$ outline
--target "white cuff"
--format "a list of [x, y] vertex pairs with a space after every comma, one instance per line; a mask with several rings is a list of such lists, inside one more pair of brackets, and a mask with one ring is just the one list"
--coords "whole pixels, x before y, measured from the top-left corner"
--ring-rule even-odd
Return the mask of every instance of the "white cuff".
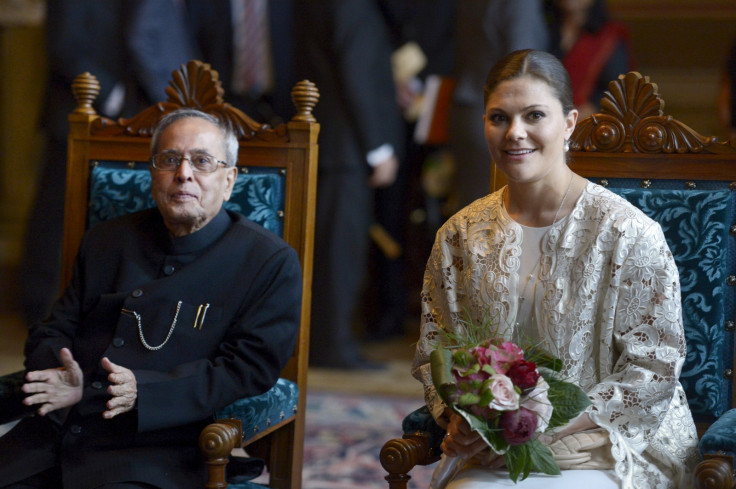
[[368, 163], [371, 167], [375, 167], [379, 165], [387, 159], [394, 155], [394, 147], [390, 144], [386, 143], [371, 151], [367, 154], [366, 158]]

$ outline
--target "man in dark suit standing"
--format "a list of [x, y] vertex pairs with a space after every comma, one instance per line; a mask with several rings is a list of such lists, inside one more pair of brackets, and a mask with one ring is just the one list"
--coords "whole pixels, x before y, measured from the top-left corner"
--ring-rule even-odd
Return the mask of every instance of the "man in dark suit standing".
[[40, 118], [45, 140], [43, 159], [40, 164], [36, 196], [30, 214], [24, 246], [24, 255], [21, 267], [21, 300], [26, 323], [30, 325], [46, 316], [59, 293], [62, 231], [66, 173], [66, 142], [69, 129], [67, 118], [76, 105], [70, 86], [75, 77], [84, 72], [91, 72], [101, 84], [96, 112], [110, 118], [129, 117], [151, 104], [165, 98], [164, 90], [174, 70], [195, 56], [194, 45], [186, 24], [186, 14], [177, 0], [56, 0], [46, 2], [46, 49], [48, 61], [48, 76], [46, 96]]
[[152, 137], [151, 191], [157, 207], [98, 224], [87, 233], [80, 249], [71, 285], [53, 308], [49, 318], [31, 328], [26, 346], [25, 405], [36, 406], [38, 415], [25, 418], [0, 440], [0, 481], [7, 488], [121, 489], [125, 488], [199, 489], [204, 486], [206, 473], [196, 440], [215, 412], [240, 398], [262, 394], [273, 386], [294, 349], [301, 310], [301, 270], [296, 252], [278, 237], [239, 214], [222, 209], [236, 181], [237, 139], [227, 124], [194, 109], [181, 109], [163, 117]]
[[390, 61], [391, 51], [388, 28], [374, 0], [333, 1], [329, 0], [297, 0], [296, 5], [299, 75], [316, 83], [321, 95], [314, 114], [321, 124], [315, 241], [310, 365], [339, 368], [362, 368], [375, 366], [363, 360], [355, 338], [353, 320], [365, 276], [369, 242], [369, 227], [373, 219], [373, 189], [392, 185], [397, 174], [403, 140], [401, 115], [396, 100]]
[[[295, 60], [293, 0], [186, 0], [192, 34], [197, 40], [201, 59], [217, 70], [227, 93], [227, 101], [258, 120], [274, 126], [284, 121], [280, 117], [288, 117], [295, 112], [290, 94], [295, 82]], [[261, 35], [260, 41], [269, 59], [260, 66], [262, 71], [268, 72], [269, 84], [258, 87], [247, 87], [237, 79], [238, 73], [242, 73], [239, 64], [243, 56], [248, 57], [248, 45], [255, 37], [251, 36], [254, 23]], [[248, 14], [258, 15], [257, 22], [245, 21]]]

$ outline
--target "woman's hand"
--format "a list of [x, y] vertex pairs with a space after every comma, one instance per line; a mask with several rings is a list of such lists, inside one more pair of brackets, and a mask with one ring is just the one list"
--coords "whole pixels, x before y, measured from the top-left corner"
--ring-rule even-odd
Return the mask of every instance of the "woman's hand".
[[447, 428], [447, 433], [441, 445], [442, 450], [448, 457], [461, 457], [467, 460], [473, 458], [475, 463], [494, 469], [501, 467], [505, 464], [504, 458], [492, 452], [487, 444], [477, 432], [472, 431], [466, 420], [460, 416], [454, 413], [450, 413]]
[[447, 433], [441, 445], [442, 450], [447, 455], [453, 457], [460, 456], [466, 458], [470, 458], [489, 448], [485, 442], [477, 432], [472, 431], [467, 421], [455, 413], [451, 413], [447, 429]]

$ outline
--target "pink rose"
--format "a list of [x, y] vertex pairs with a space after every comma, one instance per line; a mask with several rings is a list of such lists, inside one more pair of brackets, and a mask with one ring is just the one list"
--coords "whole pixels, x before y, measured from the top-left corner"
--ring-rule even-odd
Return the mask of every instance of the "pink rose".
[[518, 409], [520, 397], [514, 388], [512, 381], [507, 376], [499, 374], [491, 376], [491, 381], [489, 388], [493, 395], [493, 399], [488, 407], [500, 411], [510, 411]]
[[538, 422], [538, 418], [537, 414], [523, 407], [518, 410], [505, 412], [502, 416], [499, 425], [502, 429], [504, 439], [511, 445], [520, 445], [530, 440], [534, 434], [536, 430]]
[[507, 373], [512, 364], [524, 359], [522, 350], [515, 344], [511, 342], [504, 342], [499, 345], [497, 345], [491, 353], [492, 360], [491, 365], [498, 373], [505, 374]]
[[540, 377], [537, 384], [533, 390], [521, 398], [521, 407], [536, 413], [538, 417], [538, 422], [537, 431], [542, 432], [547, 428], [554, 408], [548, 398], [548, 394], [549, 386], [544, 379]]

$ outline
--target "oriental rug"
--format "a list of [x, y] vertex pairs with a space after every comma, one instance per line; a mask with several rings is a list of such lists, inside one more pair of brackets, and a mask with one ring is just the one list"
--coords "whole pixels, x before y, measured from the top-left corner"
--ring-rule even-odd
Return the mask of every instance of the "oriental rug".
[[[307, 397], [305, 451], [303, 473], [303, 489], [388, 489], [388, 484], [384, 478], [387, 474], [380, 465], [379, 456], [381, 448], [386, 441], [401, 436], [401, 422], [405, 416], [422, 405], [422, 398], [318, 392], [309, 390]], [[411, 489], [423, 489], [429, 486], [433, 466], [415, 468], [410, 474], [412, 478], [407, 486]]]

